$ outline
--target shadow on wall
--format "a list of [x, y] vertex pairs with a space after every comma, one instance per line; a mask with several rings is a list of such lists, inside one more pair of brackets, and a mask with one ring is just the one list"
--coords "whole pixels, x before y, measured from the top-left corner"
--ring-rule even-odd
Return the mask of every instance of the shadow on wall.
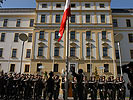
[[125, 81], [126, 91], [126, 97], [129, 97], [130, 95], [130, 93], [127, 87], [127, 83], [129, 82], [128, 76], [125, 72], [123, 75]]

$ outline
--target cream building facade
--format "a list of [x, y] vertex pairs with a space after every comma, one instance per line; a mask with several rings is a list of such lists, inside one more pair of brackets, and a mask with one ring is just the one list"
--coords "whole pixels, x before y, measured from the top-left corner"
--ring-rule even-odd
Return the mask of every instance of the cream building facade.
[[[2, 54], [0, 58], [1, 70], [4, 70], [4, 72], [14, 71], [15, 72], [19, 72], [20, 66], [20, 60], [22, 44], [21, 40], [18, 39], [18, 43], [14, 42], [15, 37], [15, 33], [26, 33], [31, 40], [31, 36], [32, 40], [25, 42], [25, 47], [24, 52], [22, 72], [36, 74], [36, 73], [53, 71], [57, 74], [61, 74], [63, 69], [65, 71], [66, 63], [66, 31], [64, 34], [62, 40], [58, 43], [58, 33], [60, 25], [61, 20], [63, 15], [63, 11], [65, 4], [65, 0], [36, 0], [36, 9], [32, 8], [18, 9], [0, 9], [0, 31], [1, 39], [5, 36], [5, 41], [0, 43], [0, 53]], [[125, 64], [133, 60], [129, 57], [133, 53], [127, 53], [127, 49], [132, 52], [133, 47], [131, 42], [129, 43], [128, 33], [133, 34], [133, 26], [127, 28], [126, 25], [127, 24], [125, 20], [133, 21], [133, 16], [132, 9], [124, 9], [127, 11], [126, 13], [120, 9], [111, 9], [110, 4], [112, 0], [88, 0], [83, 0], [85, 1], [79, 0], [76, 2], [71, 0], [71, 12], [70, 25], [69, 54], [69, 71], [71, 68], [75, 68], [76, 73], [79, 68], [83, 69], [85, 73], [90, 75], [90, 72], [95, 73], [96, 67], [99, 75], [112, 75], [117, 76], [117, 66], [119, 66], [119, 60], [116, 60], [116, 55], [119, 55], [114, 53], [117, 51], [118, 52], [117, 46], [114, 39], [114, 35], [117, 33], [121, 33], [125, 36], [120, 43], [121, 47], [122, 63]], [[118, 26], [116, 27], [114, 26], [116, 23], [116, 18]], [[15, 26], [19, 23], [21, 23], [21, 26]], [[7, 26], [3, 25], [7, 22]], [[42, 70], [39, 66], [43, 66]], [[11, 57], [16, 54], [16, 57]], [[32, 37], [30, 34], [28, 33], [32, 33]], [[5, 35], [1, 33], [5, 33]], [[129, 36], [132, 37], [132, 35]]]

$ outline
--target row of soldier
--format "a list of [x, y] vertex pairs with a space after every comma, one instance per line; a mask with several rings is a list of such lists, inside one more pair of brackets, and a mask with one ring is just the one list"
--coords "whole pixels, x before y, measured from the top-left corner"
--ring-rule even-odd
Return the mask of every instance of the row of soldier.
[[[49, 78], [45, 77], [45, 78], [40, 75], [36, 75], [22, 74], [6, 74], [8, 73], [3, 74], [3, 72], [0, 76], [0, 99], [5, 100], [42, 100], [40, 99], [47, 100], [52, 100], [47, 98], [52, 98], [49, 96], [49, 93], [53, 92], [52, 93], [53, 97], [54, 95], [54, 100], [58, 100], [57, 99], [59, 95], [60, 81], [60, 80], [58, 75], [56, 75], [50, 74], [53, 72], [49, 73], [50, 77]], [[52, 78], [52, 83], [51, 80], [51, 76]]]
[[97, 81], [95, 77], [95, 76], [90, 77], [89, 81], [88, 79], [87, 81], [87, 77], [83, 75], [83, 70], [81, 69], [79, 69], [78, 74], [73, 71], [72, 70], [72, 75], [74, 76], [72, 84], [72, 87], [74, 100], [87, 100], [88, 94], [90, 94], [91, 100], [97, 100], [98, 95], [99, 93], [100, 100], [107, 100], [107, 97], [110, 100], [125, 100], [125, 95], [126, 91], [123, 78], [122, 76], [118, 77], [115, 80], [113, 76], [108, 77], [108, 79], [105, 78], [105, 76], [101, 76]]
[[[105, 78], [105, 76], [99, 78], [99, 80], [96, 80], [96, 78], [92, 76], [88, 82], [86, 79], [86, 77], [84, 77], [82, 84], [84, 86], [79, 86], [83, 88], [80, 88], [80, 91], [78, 91], [77, 81], [75, 77], [74, 76], [74, 81], [72, 83], [72, 87], [74, 100], [79, 100], [78, 99], [78, 96], [79, 98], [78, 94], [82, 94], [81, 97], [81, 99], [79, 99], [80, 100], [87, 100], [87, 97], [90, 96], [91, 100], [97, 100], [98, 96], [99, 93], [100, 100], [107, 100], [107, 97], [110, 100], [125, 100], [125, 90], [124, 81], [122, 77], [117, 77], [115, 81], [113, 78], [113, 76], [109, 77], [106, 81]], [[80, 92], [82, 91], [83, 93]]]
[[[37, 75], [19, 74], [1, 74], [0, 79], [0, 98], [7, 100], [16, 99], [14, 100], [23, 99], [28, 100], [31, 98], [33, 98], [35, 100], [43, 99], [44, 100], [52, 100], [52, 97], [56, 100], [58, 99], [60, 90], [60, 80], [58, 75], [54, 75], [53, 71], [49, 73], [49, 78], [47, 77], [42, 77], [41, 75]], [[72, 74], [73, 76], [72, 87], [72, 91], [74, 100], [87, 100], [88, 93], [89, 95], [90, 93], [91, 100], [97, 100], [98, 94], [100, 95], [100, 99], [103, 100], [107, 100], [105, 99], [109, 98], [109, 100], [115, 100], [116, 96], [117, 98], [117, 100], [124, 100], [125, 98], [125, 89], [123, 77], [118, 77], [114, 80], [113, 76], [109, 77], [107, 81], [105, 78], [105, 76], [100, 77], [99, 80], [95, 80], [97, 79], [93, 76], [88, 80], [87, 81], [87, 77], [83, 75], [83, 71], [81, 70], [80, 69], [78, 74], [77, 75], [74, 71]], [[65, 97], [65, 79], [63, 76], [61, 85], [63, 92], [64, 90], [64, 96], [62, 97]]]

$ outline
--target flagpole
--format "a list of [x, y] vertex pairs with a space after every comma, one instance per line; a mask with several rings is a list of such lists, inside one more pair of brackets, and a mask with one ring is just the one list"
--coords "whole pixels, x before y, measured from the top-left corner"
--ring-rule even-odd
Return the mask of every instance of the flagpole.
[[65, 88], [66, 86], [65, 90], [66, 89], [65, 93], [66, 91], [65, 96], [65, 100], [67, 100], [68, 94], [68, 83], [69, 85], [68, 80], [68, 75], [69, 61], [68, 59], [69, 55], [69, 16], [67, 16], [66, 30], [66, 84]]
[[91, 61], [91, 41], [90, 44], [90, 78], [92, 74], [92, 70]]

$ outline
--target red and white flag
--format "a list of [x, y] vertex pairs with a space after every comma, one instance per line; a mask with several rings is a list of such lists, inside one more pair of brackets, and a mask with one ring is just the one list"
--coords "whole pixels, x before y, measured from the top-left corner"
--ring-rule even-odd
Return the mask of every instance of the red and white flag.
[[66, 23], [67, 17], [71, 15], [70, 10], [70, 0], [66, 0], [66, 3], [63, 16], [60, 28], [59, 32], [59, 36], [58, 43], [60, 41], [63, 35], [66, 25]]

